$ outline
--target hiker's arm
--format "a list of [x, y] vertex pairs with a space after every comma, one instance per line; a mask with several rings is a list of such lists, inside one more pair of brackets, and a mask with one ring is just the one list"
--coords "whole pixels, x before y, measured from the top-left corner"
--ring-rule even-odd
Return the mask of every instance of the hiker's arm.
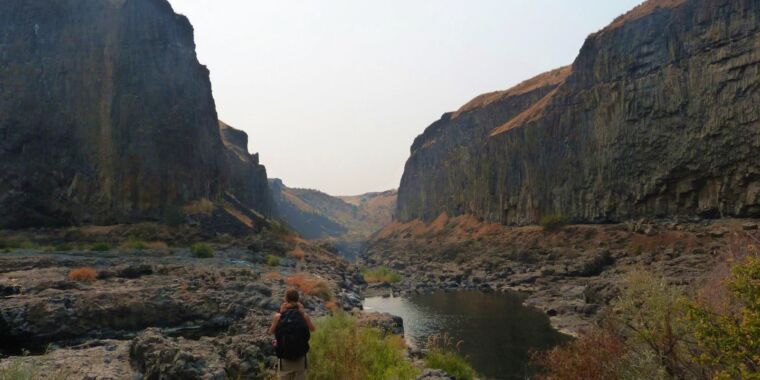
[[280, 315], [278, 312], [274, 317], [271, 325], [268, 331], [268, 332], [270, 335], [274, 334], [280, 317]]

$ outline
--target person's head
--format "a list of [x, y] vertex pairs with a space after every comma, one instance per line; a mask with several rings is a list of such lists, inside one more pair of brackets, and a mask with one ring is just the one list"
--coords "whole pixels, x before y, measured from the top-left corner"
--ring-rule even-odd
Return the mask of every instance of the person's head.
[[285, 301], [288, 303], [295, 304], [293, 303], [298, 303], [300, 298], [299, 292], [295, 289], [291, 288], [286, 291], [285, 297]]

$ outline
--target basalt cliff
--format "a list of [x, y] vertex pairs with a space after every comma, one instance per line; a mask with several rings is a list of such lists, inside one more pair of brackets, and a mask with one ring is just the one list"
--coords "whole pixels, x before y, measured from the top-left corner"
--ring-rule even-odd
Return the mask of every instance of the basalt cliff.
[[681, 216], [720, 217], [760, 217], [760, 108], [756, 107], [760, 99], [760, 2], [748, 0], [651, 0], [625, 14], [604, 29], [589, 36], [573, 64], [538, 76], [508, 90], [481, 95], [455, 112], [446, 114], [414, 141], [399, 190], [397, 216], [402, 222], [417, 219], [431, 221], [443, 213], [450, 216], [470, 214], [487, 221], [516, 225], [535, 223], [545, 215], [562, 215], [575, 222], [616, 222], [634, 219]]
[[103, 224], [162, 219], [169, 213], [191, 202], [204, 199], [215, 201], [227, 196], [234, 198], [237, 203], [268, 215], [272, 209], [265, 171], [256, 157], [248, 154], [243, 133], [220, 128], [207, 70], [196, 58], [192, 26], [184, 16], [177, 15], [166, 0], [9, 0], [0, 2], [0, 227], [22, 227], [42, 225]]

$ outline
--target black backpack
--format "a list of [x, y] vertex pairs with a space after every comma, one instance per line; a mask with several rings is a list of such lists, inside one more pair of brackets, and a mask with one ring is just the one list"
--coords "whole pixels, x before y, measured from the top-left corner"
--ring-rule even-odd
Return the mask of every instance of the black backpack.
[[305, 356], [309, 350], [310, 331], [301, 313], [296, 309], [289, 309], [282, 313], [275, 330], [276, 345], [275, 350], [277, 357], [281, 359], [295, 360]]

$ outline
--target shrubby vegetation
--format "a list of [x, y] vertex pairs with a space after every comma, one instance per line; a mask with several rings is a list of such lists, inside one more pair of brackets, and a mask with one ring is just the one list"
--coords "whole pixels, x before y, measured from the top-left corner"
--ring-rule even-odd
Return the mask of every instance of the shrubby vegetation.
[[208, 244], [204, 243], [196, 243], [191, 246], [191, 253], [194, 257], [199, 258], [212, 258], [214, 255], [214, 251], [212, 247]]
[[296, 288], [301, 292], [309, 295], [317, 297], [325, 301], [330, 301], [333, 297], [330, 287], [326, 280], [307, 273], [296, 273], [286, 278], [285, 281], [287, 284]]
[[536, 363], [545, 370], [539, 378], [550, 380], [573, 379], [760, 379], [760, 259], [756, 254], [736, 261], [734, 269], [725, 272], [722, 279], [708, 282], [706, 292], [691, 296], [670, 285], [662, 278], [645, 271], [632, 272], [626, 279], [625, 288], [611, 306], [611, 312], [605, 318], [601, 326], [586, 332], [575, 341], [537, 356]]
[[317, 380], [324, 379], [366, 380], [412, 379], [417, 375], [417, 371], [404, 356], [405, 345], [402, 338], [398, 336], [384, 336], [378, 329], [359, 327], [355, 319], [344, 313], [338, 313], [332, 316], [317, 321], [317, 329], [310, 341], [311, 349], [308, 355], [309, 369], [309, 378]]
[[362, 271], [365, 280], [369, 283], [393, 283], [401, 281], [401, 276], [397, 273], [385, 267], [382, 266], [377, 268], [371, 269], [366, 269]]
[[458, 350], [459, 343], [454, 344], [451, 338], [448, 334], [444, 334], [431, 336], [428, 340], [427, 348], [429, 350], [425, 358], [425, 363], [428, 368], [436, 369], [440, 369], [459, 380], [469, 380], [477, 378], [477, 373], [464, 358], [459, 355]]
[[97, 251], [101, 252], [108, 251], [111, 249], [111, 245], [107, 243], [103, 242], [99, 242], [92, 245], [91, 248], [92, 251]]
[[539, 225], [546, 231], [556, 231], [561, 229], [569, 223], [568, 218], [562, 215], [557, 214], [555, 215], [548, 215], [541, 217], [539, 221]]
[[268, 255], [266, 258], [266, 263], [268, 266], [275, 267], [280, 265], [280, 259], [278, 256], [272, 255]]
[[70, 280], [74, 281], [83, 282], [94, 282], [97, 278], [97, 272], [93, 268], [87, 267], [80, 268], [74, 269], [70, 271], [68, 276]]

